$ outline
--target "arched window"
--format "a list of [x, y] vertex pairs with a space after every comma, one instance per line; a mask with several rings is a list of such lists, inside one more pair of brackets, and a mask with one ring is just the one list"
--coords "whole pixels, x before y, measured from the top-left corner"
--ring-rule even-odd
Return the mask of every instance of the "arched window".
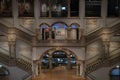
[[118, 65], [115, 69], [114, 67], [110, 72], [110, 80], [120, 80], [120, 67]]
[[67, 26], [63, 23], [55, 23], [52, 27], [52, 39], [61, 40], [63, 40], [67, 38]]
[[47, 24], [42, 24], [40, 27], [40, 31], [42, 36], [42, 40], [48, 40], [49, 38], [49, 32], [50, 32], [49, 28]]
[[49, 1], [47, 0], [40, 0], [40, 9], [41, 7], [40, 12], [40, 17], [48, 17], [49, 15]]
[[74, 40], [78, 40], [79, 38], [79, 25], [77, 24], [73, 24], [71, 25], [70, 34], [70, 39]]

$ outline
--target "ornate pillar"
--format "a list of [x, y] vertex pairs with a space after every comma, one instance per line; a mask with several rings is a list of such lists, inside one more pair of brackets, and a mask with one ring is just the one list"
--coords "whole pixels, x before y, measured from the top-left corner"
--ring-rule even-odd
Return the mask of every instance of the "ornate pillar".
[[70, 57], [70, 54], [68, 54], [67, 57], [68, 62], [67, 67], [69, 69], [71, 69]]
[[38, 75], [38, 71], [37, 73], [38, 70], [36, 69], [37, 67], [36, 62], [37, 64], [37, 59], [36, 61], [37, 57], [37, 47], [33, 46], [32, 49], [32, 72], [34, 76]]
[[10, 28], [8, 31], [8, 39], [9, 51], [10, 55], [9, 55], [11, 59], [15, 59], [16, 57], [16, 37], [15, 28]]
[[52, 69], [52, 55], [50, 53], [49, 58], [49, 69]]
[[49, 27], [49, 40], [52, 40], [52, 27]]
[[108, 41], [103, 41], [104, 47], [104, 51], [105, 55], [104, 53], [104, 58], [108, 58], [109, 56], [109, 50], [110, 42]]
[[38, 61], [36, 59], [34, 62], [33, 60], [32, 69], [34, 77], [37, 76], [38, 76], [39, 72], [38, 74], [39, 70], [38, 72]]
[[38, 74], [40, 75], [42, 71], [42, 67], [41, 62], [38, 64]]
[[104, 54], [105, 52], [104, 56], [103, 54], [104, 58], [108, 58], [109, 56], [109, 52], [110, 40], [110, 33], [109, 35], [110, 31], [107, 27], [103, 32], [102, 38], [104, 49]]
[[85, 61], [80, 61], [80, 75], [83, 79], [85, 76]]

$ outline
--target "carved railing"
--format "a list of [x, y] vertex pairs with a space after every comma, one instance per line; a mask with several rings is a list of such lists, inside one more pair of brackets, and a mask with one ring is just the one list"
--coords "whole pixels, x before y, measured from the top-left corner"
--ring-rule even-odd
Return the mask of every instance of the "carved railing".
[[120, 23], [118, 24], [117, 24], [111, 27], [103, 27], [92, 33], [86, 36], [86, 42], [89, 43], [99, 38], [102, 38], [100, 37], [105, 34], [103, 33], [107, 31], [104, 30], [108, 30], [111, 35], [113, 35], [119, 32], [120, 30]]
[[[19, 29], [15, 28], [17, 37], [18, 38], [30, 43], [31, 43], [34, 36], [27, 33]], [[0, 31], [7, 35], [8, 35], [8, 33], [9, 27], [7, 27], [0, 23]]]
[[16, 65], [20, 68], [25, 70], [26, 71], [30, 73], [32, 72], [32, 64], [22, 59], [18, 58], [16, 61]]
[[23, 76], [22, 80], [32, 80], [33, 75], [32, 74], [28, 74], [24, 76]]
[[33, 36], [21, 30], [17, 29], [16, 28], [16, 33], [17, 37], [30, 43], [31, 41], [32, 43]]
[[[15, 63], [17, 67], [18, 67], [26, 71], [31, 73], [32, 71], [32, 67], [31, 63], [19, 58], [17, 58], [16, 61], [16, 63]], [[1, 52], [0, 53], [0, 61], [5, 64], [9, 66], [10, 65], [12, 64], [9, 64], [10, 60], [9, 56]]]
[[91, 74], [86, 74], [88, 80], [96, 80], [96, 77]]
[[8, 30], [9, 28], [0, 23], [0, 31], [4, 33], [5, 34], [9, 33], [8, 32]]
[[27, 28], [22, 25], [20, 25], [19, 28], [20, 29], [26, 32], [31, 35], [34, 35], [34, 32], [31, 30]]

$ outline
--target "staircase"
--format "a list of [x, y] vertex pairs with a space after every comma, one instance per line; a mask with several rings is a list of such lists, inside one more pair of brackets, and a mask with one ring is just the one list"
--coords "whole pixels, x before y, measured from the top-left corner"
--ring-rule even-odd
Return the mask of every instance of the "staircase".
[[[99, 58], [95, 60], [94, 61], [86, 65], [86, 70], [87, 71], [86, 74], [88, 74], [100, 68], [106, 66], [107, 67], [107, 66], [111, 66], [119, 62], [120, 61], [120, 48], [117, 48], [116, 50], [112, 51], [112, 53], [116, 52], [117, 49], [117, 53], [115, 53], [115, 54], [108, 57], [108, 58]], [[119, 51], [119, 52], [118, 51]]]
[[[17, 66], [19, 68], [20, 68], [29, 73], [32, 73], [32, 67], [31, 63], [28, 62], [22, 59], [18, 58], [14, 60], [9, 58], [9, 56], [5, 54], [0, 52], [0, 62], [5, 64], [9, 66]], [[11, 62], [12, 62], [12, 63], [11, 64]], [[12, 64], [13, 64], [14, 65], [12, 65]]]
[[116, 34], [116, 33], [120, 32], [120, 23], [117, 24], [111, 27], [103, 27], [92, 33], [86, 36], [86, 40], [87, 44], [91, 43], [98, 39], [101, 39], [102, 38], [102, 34], [103, 36], [105, 32], [106, 34], [106, 32], [111, 35], [111, 36]]
[[[14, 30], [15, 28], [17, 38], [22, 40], [30, 44], [31, 44], [34, 36], [27, 33], [21, 30], [14, 27]], [[8, 27], [0, 23], [0, 30], [3, 34], [7, 36], [8, 34], [8, 30], [9, 32], [10, 27]]]

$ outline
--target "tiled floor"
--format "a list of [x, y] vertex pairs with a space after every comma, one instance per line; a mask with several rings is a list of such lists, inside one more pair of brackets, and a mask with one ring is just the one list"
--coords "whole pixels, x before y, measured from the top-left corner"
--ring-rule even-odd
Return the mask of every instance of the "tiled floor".
[[39, 76], [34, 78], [33, 80], [83, 80], [85, 79], [80, 79], [82, 78], [76, 76], [76, 74], [75, 69], [69, 70], [68, 70], [64, 67], [56, 67], [55, 69], [49, 70], [42, 70], [42, 72]]

